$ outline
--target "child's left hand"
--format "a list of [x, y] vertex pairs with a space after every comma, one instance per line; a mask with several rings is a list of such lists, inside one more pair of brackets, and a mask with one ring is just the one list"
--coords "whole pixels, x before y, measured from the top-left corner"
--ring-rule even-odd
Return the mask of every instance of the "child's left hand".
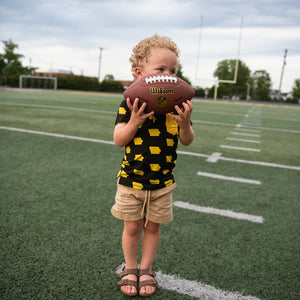
[[191, 101], [187, 100], [187, 101], [182, 103], [183, 107], [183, 110], [181, 110], [176, 104], [175, 108], [178, 114], [179, 115], [176, 115], [169, 113], [168, 116], [176, 121], [176, 122], [181, 129], [190, 126], [191, 122], [191, 115], [193, 108]]

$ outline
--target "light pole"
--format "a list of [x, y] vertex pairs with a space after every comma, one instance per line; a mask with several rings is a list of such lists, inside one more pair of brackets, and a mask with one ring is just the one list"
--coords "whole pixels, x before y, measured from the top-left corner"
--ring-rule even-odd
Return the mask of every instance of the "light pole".
[[101, 66], [102, 52], [104, 49], [102, 47], [98, 47], [100, 51], [99, 57], [99, 61], [98, 74], [98, 80], [100, 84], [100, 72]]
[[279, 86], [278, 94], [277, 96], [279, 102], [281, 95], [281, 88], [283, 76], [284, 70], [286, 63], [286, 58], [288, 49], [285, 49], [285, 53], [284, 56], [282, 69], [281, 74]]

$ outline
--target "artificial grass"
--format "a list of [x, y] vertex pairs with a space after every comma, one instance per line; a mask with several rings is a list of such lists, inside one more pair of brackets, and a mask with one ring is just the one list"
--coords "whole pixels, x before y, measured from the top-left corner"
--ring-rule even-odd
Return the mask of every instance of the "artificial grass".
[[[116, 174], [120, 166], [123, 149], [110, 145], [0, 130], [1, 171], [0, 176], [1, 189], [0, 212], [0, 298], [8, 299], [125, 299], [118, 290], [115, 269], [123, 260], [121, 245], [122, 222], [113, 218], [110, 213], [116, 187]], [[154, 269], [190, 280], [198, 281], [225, 290], [242, 293], [264, 299], [296, 299], [299, 295], [299, 204], [299, 171], [235, 163], [220, 160], [216, 163], [208, 163], [204, 157], [195, 157], [179, 154], [174, 176], [179, 187], [174, 192], [174, 201], [185, 201], [195, 204], [257, 215], [264, 217], [264, 224], [259, 224], [190, 211], [174, 207], [174, 222], [161, 226], [161, 242], [154, 264]], [[114, 116], [99, 113], [23, 107], [16, 109], [11, 106], [0, 105], [1, 125], [103, 139], [112, 139]], [[299, 165], [298, 155], [299, 143], [298, 135], [290, 133], [271, 134], [263, 131], [262, 140], [262, 153], [256, 154], [259, 160]], [[208, 154], [219, 151], [218, 145], [225, 140], [230, 127], [194, 123], [196, 138], [190, 148], [182, 147], [182, 150]], [[260, 186], [219, 180], [197, 176], [197, 171], [261, 180]], [[153, 299], [191, 299], [191, 297], [159, 289]], [[251, 159], [251, 155], [222, 150], [223, 155]], [[236, 111], [245, 109], [237, 105], [222, 104], [219, 110]], [[82, 97], [77, 96], [76, 101], [94, 101], [95, 95]], [[105, 103], [107, 109], [113, 109], [117, 102]], [[102, 109], [102, 102], [95, 99], [95, 108]], [[74, 104], [72, 97], [68, 94], [69, 104]], [[219, 105], [207, 103], [217, 109]]]

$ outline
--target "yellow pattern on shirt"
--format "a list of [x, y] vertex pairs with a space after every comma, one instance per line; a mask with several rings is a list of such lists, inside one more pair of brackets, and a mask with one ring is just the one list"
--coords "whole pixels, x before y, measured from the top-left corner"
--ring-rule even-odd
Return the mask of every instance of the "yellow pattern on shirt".
[[159, 136], [160, 134], [160, 130], [156, 128], [152, 129], [148, 129], [150, 137], [151, 136]]
[[161, 181], [157, 179], [155, 180], [151, 180], [150, 178], [149, 182], [154, 185], [161, 183], [159, 182]]
[[167, 132], [171, 133], [173, 135], [178, 135], [178, 126], [175, 120], [174, 120], [167, 115], [166, 116], [166, 128]]
[[172, 185], [173, 184], [173, 180], [171, 179], [169, 180], [164, 182], [166, 187]]
[[172, 147], [174, 144], [174, 140], [172, 139], [167, 139], [169, 138], [166, 139], [167, 145], [168, 146]]
[[138, 138], [134, 138], [134, 144], [137, 145], [142, 145], [143, 141], [144, 140], [140, 137], [136, 137]]
[[161, 167], [160, 166], [159, 164], [150, 164], [150, 167], [152, 171], [159, 171]]
[[156, 146], [150, 146], [149, 149], [151, 154], [160, 154], [161, 150], [160, 147]]
[[166, 162], [170, 162], [168, 163], [172, 162], [172, 156], [166, 156]]
[[119, 114], [126, 114], [126, 109], [123, 107], [119, 107]]
[[143, 161], [144, 159], [144, 158], [141, 154], [137, 154], [136, 156], [135, 154], [134, 160], [139, 161]]
[[143, 188], [143, 184], [136, 182], [132, 182], [132, 185], [134, 189], [138, 189], [142, 190]]
[[142, 170], [140, 170], [134, 169], [134, 174], [143, 176], [144, 175], [144, 171]]

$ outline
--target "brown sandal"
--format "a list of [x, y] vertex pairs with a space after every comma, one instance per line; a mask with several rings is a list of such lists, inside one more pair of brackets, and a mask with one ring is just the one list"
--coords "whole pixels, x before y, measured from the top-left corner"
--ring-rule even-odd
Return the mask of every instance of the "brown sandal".
[[147, 297], [153, 295], [156, 291], [156, 289], [151, 293], [150, 294], [146, 293], [141, 293], [140, 288], [149, 285], [147, 286], [152, 286], [156, 288], [157, 287], [158, 283], [154, 278], [156, 275], [156, 273], [151, 269], [140, 269], [139, 272], [139, 277], [144, 275], [148, 275], [152, 277], [154, 277], [148, 280], [140, 281], [139, 282], [139, 295], [143, 297]]
[[[124, 267], [122, 271], [119, 275], [121, 278], [121, 279], [118, 283], [119, 288], [120, 286], [120, 290], [124, 295], [131, 296], [135, 296], [137, 295], [137, 291], [136, 293], [127, 293], [123, 291], [122, 291], [121, 287], [124, 286], [131, 286], [135, 287], [138, 292], [138, 279], [139, 273], [138, 269], [126, 269], [124, 265]], [[136, 275], [137, 279], [136, 281], [122, 278], [126, 276], [131, 274], [134, 275]]]

